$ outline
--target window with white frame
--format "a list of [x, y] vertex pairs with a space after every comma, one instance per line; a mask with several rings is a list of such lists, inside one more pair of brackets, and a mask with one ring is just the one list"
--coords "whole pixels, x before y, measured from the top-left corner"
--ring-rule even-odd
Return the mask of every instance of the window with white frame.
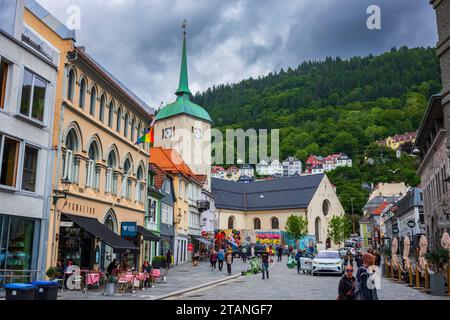
[[200, 217], [199, 213], [197, 213], [193, 211], [189, 211], [189, 217], [188, 221], [189, 225], [189, 228], [193, 228], [198, 229], [200, 228]]
[[166, 179], [164, 182], [164, 187], [165, 193], [170, 194], [170, 180]]
[[117, 175], [113, 173], [117, 163], [117, 158], [114, 150], [111, 150], [108, 156], [107, 164], [106, 177], [105, 192], [113, 194], [117, 194]]
[[1, 57], [0, 68], [0, 109], [4, 109], [5, 105], [6, 95], [6, 87], [8, 78], [9, 64], [2, 58]]
[[161, 219], [162, 223], [168, 224], [171, 225], [173, 224], [173, 207], [164, 203], [161, 203]]
[[137, 177], [136, 188], [136, 201], [140, 203], [144, 203], [144, 199], [143, 198], [145, 185], [142, 180], [143, 180], [143, 170], [142, 166], [139, 166], [136, 177]]
[[47, 83], [44, 79], [33, 73], [27, 69], [25, 69], [23, 78], [21, 99], [20, 110], [20, 114], [33, 119], [43, 122], [44, 118], [44, 113], [46, 98]]
[[90, 187], [94, 189], [98, 189], [98, 179], [96, 169], [96, 162], [99, 158], [99, 153], [97, 144], [94, 140], [90, 146], [88, 154], [89, 160], [87, 161], [86, 180], [86, 186]]
[[127, 180], [126, 187], [126, 191], [125, 195], [126, 199], [131, 200], [132, 188], [132, 181], [129, 177]]
[[[157, 223], [157, 201], [149, 197], [148, 199], [149, 221], [149, 222], [153, 223]], [[154, 208], [153, 210], [150, 208]], [[153, 211], [155, 212], [152, 212]]]
[[6, 0], [0, 0], [0, 29], [1, 29], [12, 35], [14, 30], [14, 26], [16, 17], [16, 9], [17, 3], [16, 1]]
[[77, 149], [78, 145], [78, 140], [74, 129], [71, 129], [67, 135], [65, 143], [66, 150], [63, 156], [63, 170], [62, 179], [72, 182], [76, 182], [76, 169], [74, 163], [74, 153]]
[[[21, 141], [5, 135], [0, 134], [0, 157], [1, 161], [0, 170], [0, 185], [15, 188], [19, 188], [18, 181], [21, 174], [21, 189], [27, 191], [35, 192], [39, 149], [26, 144], [21, 143]], [[21, 157], [23, 159], [22, 164], [21, 172], [19, 172], [19, 167]]]

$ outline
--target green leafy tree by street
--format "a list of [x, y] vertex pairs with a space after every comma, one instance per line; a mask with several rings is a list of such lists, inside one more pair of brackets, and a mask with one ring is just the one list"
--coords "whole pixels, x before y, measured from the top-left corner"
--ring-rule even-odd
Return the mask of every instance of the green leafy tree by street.
[[333, 216], [329, 223], [328, 232], [328, 236], [334, 244], [336, 244], [340, 247], [343, 242], [350, 237], [352, 228], [352, 224], [351, 219], [346, 215], [341, 216]]
[[285, 227], [286, 231], [291, 238], [295, 239], [295, 243], [297, 248], [299, 247], [299, 239], [300, 239], [307, 235], [308, 231], [308, 220], [304, 217], [296, 215], [292, 215], [287, 218], [286, 226]]

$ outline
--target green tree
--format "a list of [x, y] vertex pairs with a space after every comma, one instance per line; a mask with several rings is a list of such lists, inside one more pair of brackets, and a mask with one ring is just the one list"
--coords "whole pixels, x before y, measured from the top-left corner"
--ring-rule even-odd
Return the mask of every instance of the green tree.
[[333, 216], [329, 222], [328, 231], [328, 236], [334, 244], [336, 244], [340, 247], [342, 242], [343, 242], [350, 237], [352, 228], [352, 222], [346, 214], [342, 216]]
[[285, 227], [286, 231], [291, 238], [295, 239], [296, 246], [297, 248], [299, 247], [299, 243], [298, 241], [302, 238], [307, 235], [308, 231], [308, 222], [306, 218], [301, 216], [296, 215], [292, 215], [287, 218], [286, 226]]

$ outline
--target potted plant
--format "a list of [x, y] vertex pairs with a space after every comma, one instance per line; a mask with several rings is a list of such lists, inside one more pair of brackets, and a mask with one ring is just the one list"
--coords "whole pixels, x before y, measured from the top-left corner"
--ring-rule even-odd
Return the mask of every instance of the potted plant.
[[154, 258], [153, 256], [152, 265], [153, 269], [160, 269], [162, 266], [162, 256], [155, 256]]
[[106, 279], [106, 295], [109, 296], [113, 296], [115, 291], [115, 283], [117, 283], [117, 279], [116, 277], [112, 275], [108, 275]]
[[428, 261], [433, 272], [430, 272], [429, 276], [430, 278], [430, 292], [432, 295], [443, 296], [446, 294], [445, 281], [444, 269], [444, 265], [448, 263], [450, 259], [450, 254], [448, 250], [443, 248], [439, 248], [424, 254], [425, 259]]
[[51, 267], [46, 271], [46, 275], [51, 281], [55, 280], [56, 276], [57, 276], [58, 270], [56, 267]]

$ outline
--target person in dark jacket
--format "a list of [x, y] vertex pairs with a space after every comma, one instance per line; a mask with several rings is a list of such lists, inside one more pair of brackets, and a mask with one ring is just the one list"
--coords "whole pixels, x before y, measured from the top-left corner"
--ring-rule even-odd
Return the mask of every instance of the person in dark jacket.
[[118, 268], [118, 264], [116, 259], [113, 259], [110, 263], [107, 268], [107, 273], [110, 275], [112, 275], [113, 271], [114, 270]]
[[172, 260], [171, 250], [169, 249], [166, 254], [166, 268], [169, 269], [170, 269], [170, 267]]
[[351, 266], [346, 266], [345, 269], [345, 274], [341, 279], [339, 283], [338, 290], [339, 295], [338, 300], [355, 300], [355, 285], [356, 279], [353, 275], [353, 267]]
[[277, 248], [277, 252], [278, 260], [276, 261], [280, 261], [278, 262], [282, 261], [283, 248], [280, 244]]
[[295, 259], [297, 263], [297, 268], [298, 274], [300, 274], [301, 268], [301, 251], [300, 249], [296, 252], [295, 257]]
[[356, 277], [356, 300], [378, 300], [377, 294], [375, 286], [374, 280], [369, 273], [369, 267], [375, 264], [375, 256], [369, 253], [365, 253], [362, 258], [363, 264], [358, 270]]
[[360, 268], [362, 265], [362, 256], [361, 252], [358, 252], [356, 255], [355, 260], [358, 268]]
[[265, 279], [265, 274], [267, 274], [267, 279], [269, 279], [269, 259], [270, 259], [269, 255], [267, 251], [264, 251], [261, 256], [262, 264], [262, 279]]

